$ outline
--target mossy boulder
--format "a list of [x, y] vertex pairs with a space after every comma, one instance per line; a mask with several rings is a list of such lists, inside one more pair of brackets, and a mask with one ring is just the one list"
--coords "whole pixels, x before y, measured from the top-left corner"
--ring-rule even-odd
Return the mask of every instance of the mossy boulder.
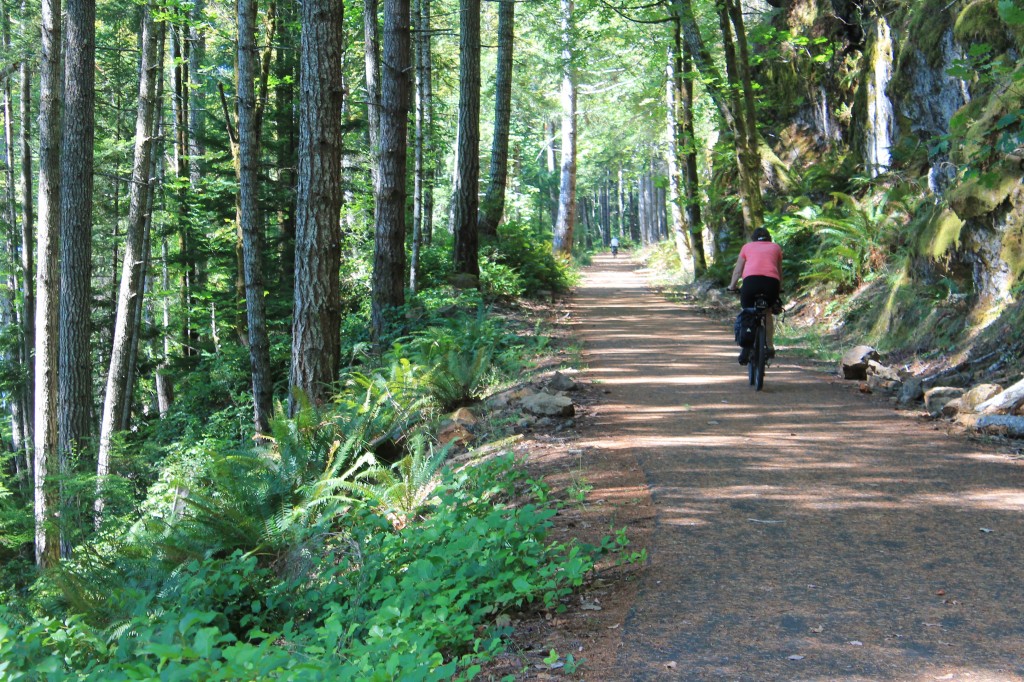
[[1007, 24], [999, 16], [997, 0], [976, 0], [967, 5], [959, 14], [954, 25], [954, 36], [961, 45], [975, 45], [982, 43], [989, 45], [994, 54], [1002, 54], [1006, 52], [1013, 46], [1015, 42]]
[[947, 198], [957, 217], [964, 222], [993, 212], [1002, 204], [1019, 188], [1021, 181], [1021, 170], [1011, 167], [1004, 167], [999, 171], [967, 179], [948, 193]]
[[918, 253], [936, 260], [945, 257], [960, 244], [960, 237], [964, 222], [955, 212], [947, 208], [935, 208], [919, 236], [918, 247]]

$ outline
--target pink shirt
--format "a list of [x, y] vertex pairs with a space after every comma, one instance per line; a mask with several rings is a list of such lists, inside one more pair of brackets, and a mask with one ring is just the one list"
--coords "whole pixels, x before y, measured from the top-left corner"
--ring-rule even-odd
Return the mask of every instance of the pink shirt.
[[775, 242], [749, 242], [742, 247], [739, 255], [745, 259], [742, 275], [746, 277], [753, 276], [766, 276], [781, 280], [781, 266], [783, 254], [781, 247]]

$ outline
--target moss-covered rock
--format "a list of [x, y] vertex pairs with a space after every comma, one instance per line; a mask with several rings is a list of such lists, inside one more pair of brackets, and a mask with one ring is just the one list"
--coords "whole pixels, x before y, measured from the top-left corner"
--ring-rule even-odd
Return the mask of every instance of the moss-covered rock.
[[918, 254], [937, 260], [947, 256], [955, 247], [959, 246], [961, 232], [965, 223], [957, 214], [948, 208], [936, 207], [924, 224], [924, 228], [918, 236]]
[[964, 45], [984, 43], [990, 46], [994, 54], [1003, 54], [1014, 45], [1014, 41], [1005, 22], [1000, 18], [996, 0], [976, 0], [967, 5], [959, 14], [954, 25], [954, 34], [957, 41]]
[[973, 177], [962, 182], [948, 193], [947, 198], [958, 218], [964, 221], [980, 217], [993, 212], [1021, 185], [1021, 172], [1019, 168], [1002, 166], [999, 171]]
[[1024, 276], [1024, 188], [1018, 183], [1008, 198], [1012, 208], [1007, 214], [1003, 228], [1003, 235], [1001, 257], [1007, 263], [1013, 282], [1019, 282]]

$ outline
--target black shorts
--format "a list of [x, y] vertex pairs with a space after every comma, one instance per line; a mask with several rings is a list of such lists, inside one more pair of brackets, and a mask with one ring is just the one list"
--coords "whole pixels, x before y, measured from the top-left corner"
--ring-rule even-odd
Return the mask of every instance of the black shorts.
[[780, 287], [780, 280], [767, 276], [751, 276], [743, 278], [740, 294], [740, 298], [741, 306], [745, 308], [753, 308], [758, 295], [763, 294], [767, 301], [769, 308], [779, 301]]

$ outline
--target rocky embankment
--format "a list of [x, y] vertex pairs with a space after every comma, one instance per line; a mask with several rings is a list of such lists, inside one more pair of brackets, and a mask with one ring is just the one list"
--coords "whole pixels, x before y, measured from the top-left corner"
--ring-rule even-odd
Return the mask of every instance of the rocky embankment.
[[906, 371], [887, 366], [873, 347], [860, 344], [847, 352], [840, 362], [839, 373], [844, 379], [858, 381], [861, 392], [889, 394], [896, 406], [911, 409], [922, 409], [932, 418], [950, 420], [970, 429], [989, 434], [1024, 438], [1024, 379], [1011, 383], [997, 383], [991, 380], [994, 364], [999, 361], [994, 354], [967, 361], [930, 376], [916, 376]]

